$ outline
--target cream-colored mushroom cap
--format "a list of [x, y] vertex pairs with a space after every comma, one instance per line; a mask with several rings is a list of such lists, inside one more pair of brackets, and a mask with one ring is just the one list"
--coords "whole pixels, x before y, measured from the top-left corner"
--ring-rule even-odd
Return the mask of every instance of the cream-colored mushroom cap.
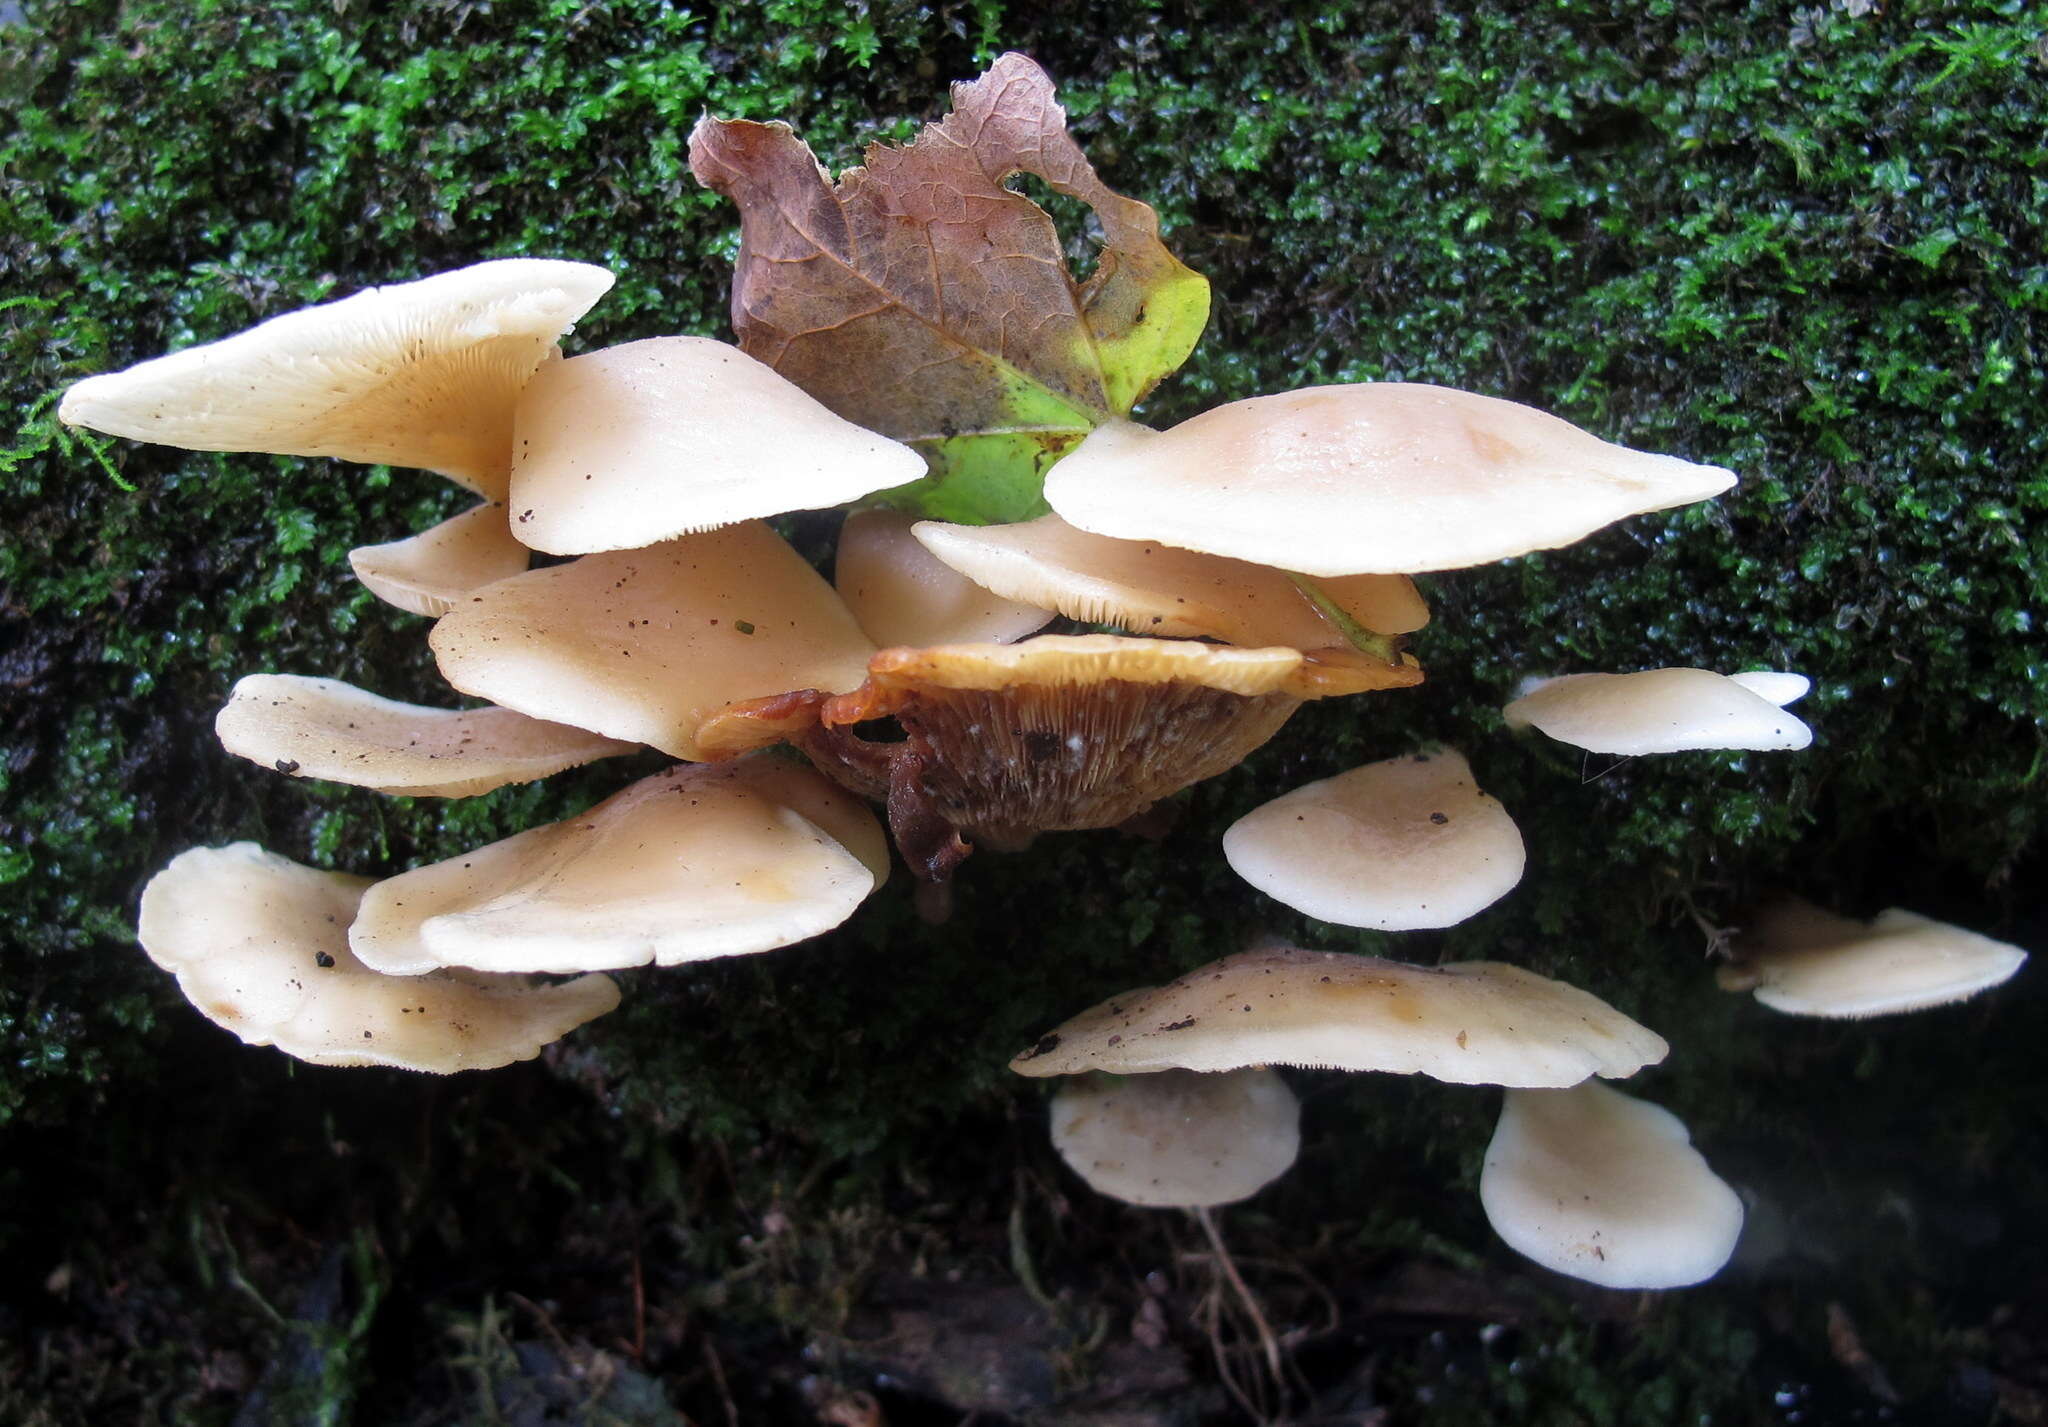
[[1786, 671], [1754, 670], [1735, 673], [1728, 676], [1730, 680], [1768, 700], [1779, 707], [1784, 707], [1804, 697], [1811, 690], [1811, 680], [1804, 675]]
[[1510, 1089], [1482, 1171], [1479, 1194], [1489, 1222], [1509, 1247], [1544, 1267], [1612, 1289], [1667, 1289], [1698, 1283], [1716, 1274], [1733, 1253], [1745, 1217], [1741, 1200], [1692, 1147], [1687, 1127], [1669, 1111], [1590, 1081], [1571, 1089]]
[[1735, 942], [1736, 959], [1716, 973], [1724, 989], [1754, 991], [1757, 1000], [1776, 1010], [1795, 1015], [1852, 1018], [1914, 1011], [1962, 1000], [2009, 980], [2028, 958], [2020, 948], [1901, 909], [1887, 909], [1867, 923], [1839, 917], [1797, 899], [1786, 899], [1762, 910]]
[[1096, 1191], [1129, 1204], [1154, 1207], [1212, 1207], [1247, 1199], [1291, 1168], [1299, 1152], [1299, 1101], [1283, 1079], [1270, 1069], [1255, 1068], [1212, 1074], [1176, 1070], [1129, 1077], [1087, 1076], [1065, 1082], [1051, 1103], [1051, 1141], [1063, 1160]]
[[444, 1074], [531, 1059], [544, 1046], [618, 1005], [618, 989], [608, 976], [594, 975], [555, 985], [461, 973], [395, 978], [368, 969], [350, 952], [347, 931], [370, 880], [304, 867], [246, 842], [184, 852], [144, 887], [138, 938], [155, 963], [176, 976], [181, 990], [202, 1014], [251, 1045], [272, 1045], [304, 1061], [331, 1066], [377, 1065]]
[[359, 581], [381, 600], [412, 613], [436, 618], [478, 588], [527, 570], [532, 553], [512, 536], [503, 502], [486, 502], [406, 539], [352, 549], [348, 559]]
[[1504, 707], [1503, 717], [1510, 728], [1534, 727], [1555, 739], [1596, 753], [1639, 755], [1706, 749], [1798, 750], [1809, 746], [1813, 736], [1808, 726], [1767, 697], [1718, 672], [1689, 668], [1663, 668], [1627, 674], [1576, 674], [1550, 679]]
[[1193, 971], [1162, 987], [1141, 989], [1116, 997], [1070, 1020], [1012, 1061], [1011, 1069], [1033, 1077], [1096, 1070], [1125, 1074], [1167, 1069], [1224, 1070], [1266, 1063], [1424, 1074], [1447, 1082], [1566, 1087], [1593, 1075], [1620, 1078], [1664, 1057], [1664, 1040], [1585, 991], [1502, 963], [1470, 962], [1425, 968], [1372, 957], [1283, 947], [1245, 952]]
[[1523, 840], [1503, 806], [1478, 789], [1467, 760], [1454, 750], [1441, 749], [1375, 763], [1296, 789], [1244, 815], [1225, 832], [1222, 847], [1233, 870], [1264, 893], [1312, 917], [1345, 925], [1393, 930], [1445, 927], [1465, 920], [1504, 895], [1520, 881], [1525, 859]]
[[226, 751], [293, 776], [325, 779], [395, 795], [457, 798], [477, 795], [508, 784], [529, 782], [594, 760], [634, 752], [637, 746], [500, 708], [446, 710], [390, 700], [335, 679], [261, 673], [240, 679], [214, 725]]
[[697, 735], [704, 723], [732, 702], [796, 689], [844, 692], [862, 684], [874, 647], [827, 583], [780, 537], [761, 522], [749, 522], [639, 550], [600, 554], [515, 576], [477, 591], [438, 622], [429, 638], [443, 675], [458, 690], [531, 715], [654, 746], [680, 758], [701, 759]]
[[989, 642], [1008, 643], [1031, 634], [1054, 618], [1051, 610], [1004, 598], [941, 562], [911, 534], [915, 518], [900, 512], [878, 509], [852, 512], [843, 524], [836, 550], [833, 584], [868, 636], [880, 647]]
[[773, 369], [735, 347], [705, 338], [676, 336], [638, 341], [562, 361], [538, 373], [518, 399], [511, 487], [514, 532], [533, 548], [564, 555], [641, 547], [676, 536], [793, 511], [829, 507], [924, 476], [925, 460], [910, 448], [844, 420]]
[[888, 853], [880, 827], [865, 806], [809, 769], [767, 754], [723, 764], [677, 767], [640, 782], [567, 822], [544, 826], [380, 883], [366, 895], [349, 940], [364, 964], [401, 974], [446, 964], [491, 971], [575, 971], [691, 961], [770, 950], [816, 936], [840, 924], [887, 875]]
[[588, 263], [505, 258], [403, 284], [369, 289], [339, 301], [285, 314], [234, 336], [80, 382], [68, 390], [59, 409], [62, 421], [117, 435], [185, 448], [321, 456], [434, 470], [495, 499], [504, 495], [511, 457], [513, 401], [565, 332], [612, 286], [612, 274]]
[[[1148, 541], [1119, 540], [1078, 530], [1055, 514], [1016, 524], [973, 527], [924, 521], [915, 527], [916, 538], [944, 563], [997, 594], [1049, 608], [1076, 620], [1118, 625], [1143, 635], [1215, 638], [1238, 646], [1286, 646], [1308, 650], [1345, 644], [1347, 635], [1281, 570]], [[1411, 632], [1427, 623], [1428, 613], [1412, 583], [1403, 575], [1363, 575], [1325, 582], [1321, 591], [1345, 614], [1370, 630], [1387, 634]]]
[[1532, 407], [1439, 387], [1392, 382], [1314, 388], [1228, 403], [1159, 434], [1124, 421], [1103, 425], [1048, 473], [1044, 495], [1055, 511], [1080, 529], [1129, 540], [1150, 540], [1318, 576], [1415, 572], [1461, 568], [1571, 543], [1618, 519], [1711, 497], [1735, 483], [1728, 470], [1614, 446]]

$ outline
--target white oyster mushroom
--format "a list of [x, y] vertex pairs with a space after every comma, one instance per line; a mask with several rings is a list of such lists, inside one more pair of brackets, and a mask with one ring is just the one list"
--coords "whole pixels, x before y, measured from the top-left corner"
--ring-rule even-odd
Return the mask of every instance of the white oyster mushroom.
[[1087, 1076], [1066, 1081], [1051, 1102], [1051, 1139], [1061, 1158], [1097, 1192], [1127, 1203], [1150, 1207], [1210, 1208], [1247, 1199], [1288, 1170], [1299, 1153], [1299, 1101], [1283, 1079], [1270, 1069], [1255, 1068], [1223, 1073], [1169, 1071], [1127, 1077]]
[[834, 586], [867, 635], [880, 647], [921, 647], [967, 643], [1012, 643], [1050, 623], [1053, 611], [1001, 596], [941, 562], [913, 534], [914, 517], [900, 512], [879, 509], [852, 512], [842, 526], [835, 554]]
[[1503, 717], [1510, 728], [1535, 727], [1552, 738], [1589, 751], [1620, 755], [1640, 755], [1709, 749], [1798, 750], [1811, 745], [1812, 730], [1770, 698], [1727, 676], [1696, 668], [1663, 668], [1626, 674], [1599, 673], [1567, 675], [1547, 680], [1503, 707]]
[[1691, 1145], [1686, 1125], [1668, 1111], [1591, 1081], [1569, 1089], [1510, 1089], [1481, 1171], [1480, 1196], [1487, 1218], [1510, 1248], [1547, 1268], [1612, 1289], [1665, 1289], [1695, 1284], [1711, 1277], [1730, 1259], [1745, 1217], [1741, 1200]]
[[299, 1059], [327, 1066], [385, 1066], [435, 1073], [491, 1068], [529, 1058], [576, 1027], [615, 1008], [620, 995], [611, 978], [597, 974], [554, 985], [535, 984], [522, 977], [445, 973], [415, 977], [387, 976], [365, 967], [350, 951], [347, 933], [370, 879], [308, 868], [245, 842], [184, 852], [146, 885], [141, 901], [138, 938], [154, 962], [177, 977], [180, 989], [202, 1014], [251, 1045], [273, 1045]]
[[1758, 1002], [1786, 1014], [1839, 1018], [1856, 1018], [1921, 1010], [1966, 999], [2009, 980], [2027, 960], [2027, 953], [2015, 946], [1899, 908], [1887, 909], [1867, 923], [1839, 917], [1790, 897], [1762, 910], [1735, 941], [1735, 959], [1716, 973], [1721, 986], [1730, 990], [1753, 990]]
[[469, 509], [409, 538], [351, 549], [348, 561], [359, 581], [379, 599], [414, 614], [437, 618], [477, 588], [526, 571], [532, 552], [511, 535], [503, 503], [494, 501]]

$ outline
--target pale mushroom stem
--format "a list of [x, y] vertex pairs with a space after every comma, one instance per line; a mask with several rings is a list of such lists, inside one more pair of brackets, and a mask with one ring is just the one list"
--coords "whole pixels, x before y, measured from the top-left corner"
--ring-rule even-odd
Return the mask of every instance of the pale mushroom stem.
[[1398, 642], [1395, 638], [1369, 629], [1346, 611], [1311, 578], [1298, 572], [1286, 571], [1288, 578], [1306, 599], [1343, 634], [1347, 641], [1357, 650], [1389, 663], [1397, 663], [1399, 659]]

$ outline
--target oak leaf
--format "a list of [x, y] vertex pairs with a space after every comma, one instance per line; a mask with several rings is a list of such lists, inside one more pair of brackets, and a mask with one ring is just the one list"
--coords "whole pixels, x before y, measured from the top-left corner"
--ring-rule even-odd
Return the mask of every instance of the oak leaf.
[[[741, 243], [732, 291], [732, 321], [740, 344], [843, 416], [921, 449], [932, 476], [907, 492], [907, 502], [927, 514], [959, 522], [1016, 521], [1045, 511], [1039, 492], [1044, 469], [1103, 420], [1122, 415], [1187, 357], [1207, 320], [1209, 285], [1162, 246], [1154, 210], [1106, 188], [1069, 134], [1050, 80], [1028, 57], [1006, 53], [978, 80], [953, 86], [953, 112], [902, 147], [870, 145], [865, 163], [833, 181], [789, 125], [704, 118], [690, 137], [691, 163], [699, 181], [733, 199], [741, 210]], [[1095, 271], [1085, 283], [1074, 282], [1052, 217], [1007, 181], [1026, 172], [1095, 211], [1105, 239]]]

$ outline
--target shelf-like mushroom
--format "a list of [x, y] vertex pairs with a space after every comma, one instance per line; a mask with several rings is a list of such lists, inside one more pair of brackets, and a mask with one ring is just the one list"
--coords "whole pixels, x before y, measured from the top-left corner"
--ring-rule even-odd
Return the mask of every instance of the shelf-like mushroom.
[[1787, 1014], [1841, 1018], [1856, 1018], [1920, 1010], [1966, 999], [2012, 978], [2028, 958], [2022, 949], [1900, 908], [1887, 909], [1868, 923], [1840, 917], [1795, 898], [1784, 898], [1761, 909], [1736, 938], [1732, 960], [1716, 973], [1720, 984], [1728, 990], [1753, 990], [1758, 1002]]
[[495, 499], [505, 494], [512, 453], [514, 400], [538, 368], [557, 353], [556, 342], [613, 284], [608, 270], [579, 262], [523, 258], [495, 260], [410, 282], [368, 289], [345, 299], [281, 315], [237, 335], [78, 382], [64, 394], [60, 419], [107, 433], [190, 449], [268, 452], [421, 468], [437, 472]]
[[351, 549], [348, 560], [359, 581], [381, 600], [414, 614], [437, 618], [478, 588], [526, 571], [532, 553], [511, 535], [504, 503], [494, 501], [476, 506], [409, 538]]
[[776, 371], [733, 346], [705, 338], [677, 336], [631, 342], [553, 364], [528, 383], [517, 404], [510, 501], [515, 535], [535, 549], [563, 555], [638, 548], [683, 535], [793, 511], [830, 507], [925, 475], [925, 462], [913, 449], [842, 419]]
[[1672, 667], [1624, 674], [1598, 673], [1568, 675], [1544, 680], [1505, 706], [1502, 715], [1510, 728], [1535, 727], [1552, 738], [1592, 752], [1622, 755], [1642, 755], [1705, 749], [1797, 750], [1811, 744], [1811, 728], [1780, 706], [1792, 698], [1785, 683], [1771, 682], [1769, 695], [1733, 678], [1703, 669]]
[[386, 1066], [437, 1073], [490, 1068], [533, 1057], [544, 1046], [618, 1005], [619, 993], [610, 977], [590, 974], [562, 984], [535, 984], [522, 977], [449, 972], [401, 978], [370, 970], [351, 953], [347, 933], [370, 880], [304, 867], [247, 842], [186, 851], [148, 882], [140, 904], [138, 939], [154, 962], [177, 977], [180, 989], [202, 1014], [251, 1045], [273, 1045], [299, 1059], [327, 1066]]
[[1591, 1081], [1570, 1089], [1509, 1089], [1482, 1171], [1479, 1194], [1489, 1222], [1509, 1247], [1546, 1268], [1613, 1289], [1667, 1289], [1701, 1282], [1717, 1273], [1735, 1249], [1745, 1217], [1741, 1200], [1691, 1145], [1687, 1127], [1667, 1110]]
[[1121, 994], [1068, 1021], [1012, 1061], [1011, 1069], [1030, 1076], [1070, 1074], [1092, 1069], [1127, 1074], [1169, 1069], [1220, 1070], [1275, 1064], [1422, 1074], [1453, 1083], [1546, 1087], [1572, 1086], [1592, 1075], [1621, 1078], [1662, 1059], [1669, 1049], [1663, 1039], [1584, 990], [1499, 962], [1464, 962], [1428, 968], [1365, 956], [1283, 947], [1245, 952], [1191, 971], [1168, 985]]
[[1063, 1160], [1097, 1192], [1130, 1204], [1151, 1207], [1211, 1208], [1247, 1199], [1291, 1168], [1299, 1152], [1299, 1101], [1283, 1079], [1271, 1069], [1253, 1068], [1223, 1073], [1169, 1071], [1128, 1077], [1078, 1076], [1064, 1083], [1051, 1102], [1051, 1141]]
[[635, 784], [572, 819], [538, 828], [378, 883], [365, 897], [348, 939], [364, 964], [399, 975], [450, 965], [489, 971], [568, 972], [684, 962], [770, 950], [816, 936], [840, 924], [888, 874], [888, 851], [880, 828], [868, 809], [812, 771], [773, 753], [717, 765], [679, 766]]
[[1525, 859], [1523, 840], [1504, 808], [1478, 788], [1465, 757], [1453, 750], [1441, 749], [1379, 762], [1298, 788], [1246, 814], [1224, 832], [1223, 847], [1231, 868], [1264, 893], [1321, 921], [1395, 931], [1444, 927], [1466, 920], [1507, 893], [1520, 881]]
[[1043, 493], [1055, 512], [1083, 531], [1130, 540], [1150, 540], [1317, 576], [1452, 570], [1572, 543], [1618, 519], [1712, 497], [1735, 483], [1730, 471], [1607, 443], [1548, 413], [1507, 401], [1433, 386], [1395, 383], [1316, 387], [1234, 402], [1203, 413], [1161, 434], [1128, 422], [1105, 423], [1049, 472]]
[[1001, 596], [941, 562], [913, 534], [914, 518], [901, 512], [877, 509], [852, 512], [842, 525], [835, 554], [834, 587], [877, 647], [911, 647], [972, 642], [1010, 643], [1030, 635], [1051, 621], [1052, 611]]
[[293, 776], [324, 779], [394, 795], [453, 798], [474, 796], [505, 785], [533, 781], [595, 760], [633, 752], [638, 746], [500, 708], [447, 710], [394, 701], [331, 678], [262, 674], [241, 679], [214, 724], [226, 751]]

